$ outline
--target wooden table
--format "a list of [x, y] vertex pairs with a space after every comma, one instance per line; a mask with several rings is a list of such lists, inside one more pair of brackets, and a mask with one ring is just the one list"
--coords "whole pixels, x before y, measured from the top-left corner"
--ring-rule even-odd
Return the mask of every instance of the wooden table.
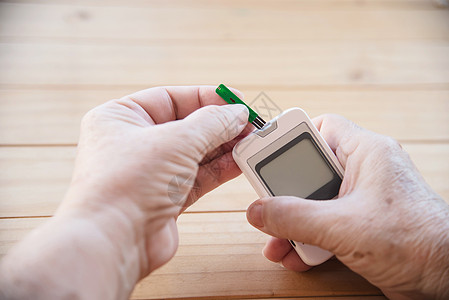
[[[262, 92], [282, 109], [297, 106], [304, 108], [312, 117], [327, 112], [341, 114], [367, 128], [394, 137], [400, 141], [432, 187], [445, 198], [449, 199], [449, 44], [449, 13], [447, 1], [413, 0], [304, 0], [174, 1], [155, 0], [113, 1], [20, 0], [0, 2], [0, 255], [4, 255], [9, 248], [33, 228], [43, 223], [53, 214], [69, 183], [81, 117], [89, 109], [112, 98], [152, 86], [226, 83], [243, 91], [249, 103]], [[293, 273], [264, 259], [261, 252], [266, 236], [252, 228], [245, 220], [245, 208], [258, 197], [242, 176], [206, 196], [179, 218], [180, 247], [173, 260], [137, 285], [131, 299], [212, 297], [325, 299], [338, 296], [342, 299], [352, 299], [364, 296], [369, 299], [384, 299], [379, 290], [334, 259], [306, 273]]]

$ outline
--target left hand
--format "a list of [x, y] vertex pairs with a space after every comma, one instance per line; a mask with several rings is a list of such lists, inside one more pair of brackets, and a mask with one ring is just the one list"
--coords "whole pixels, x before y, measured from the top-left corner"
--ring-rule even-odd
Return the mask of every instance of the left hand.
[[325, 115], [314, 119], [315, 125], [336, 155], [345, 170], [345, 174], [340, 188], [338, 200], [318, 201], [286, 196], [263, 198], [254, 202], [248, 209], [247, 214], [248, 220], [257, 228], [273, 236], [262, 251], [269, 260], [282, 263], [287, 269], [303, 271], [309, 268], [300, 258], [287, 240], [289, 239], [320, 247], [330, 251], [344, 264], [382, 290], [386, 296], [395, 299], [449, 299], [449, 206], [425, 181], [414, 165], [409, 156], [394, 139], [371, 132], [358, 126], [342, 117], [334, 115]]

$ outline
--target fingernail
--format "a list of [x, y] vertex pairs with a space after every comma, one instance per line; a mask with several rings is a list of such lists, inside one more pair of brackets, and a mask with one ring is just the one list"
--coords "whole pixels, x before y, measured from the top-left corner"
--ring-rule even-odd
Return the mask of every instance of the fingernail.
[[257, 202], [253, 204], [248, 208], [248, 219], [251, 224], [256, 227], [263, 227], [264, 225], [262, 217], [262, 204], [259, 202]]

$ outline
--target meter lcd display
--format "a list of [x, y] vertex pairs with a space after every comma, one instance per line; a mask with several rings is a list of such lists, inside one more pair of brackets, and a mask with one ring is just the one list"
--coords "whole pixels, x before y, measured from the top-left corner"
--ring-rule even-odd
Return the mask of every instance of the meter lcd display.
[[341, 183], [341, 179], [331, 166], [326, 158], [317, 146], [309, 133], [305, 132], [288, 143], [267, 157], [256, 165], [256, 171], [270, 191], [273, 196], [294, 196], [311, 199], [322, 200], [331, 199], [338, 195], [339, 190]]

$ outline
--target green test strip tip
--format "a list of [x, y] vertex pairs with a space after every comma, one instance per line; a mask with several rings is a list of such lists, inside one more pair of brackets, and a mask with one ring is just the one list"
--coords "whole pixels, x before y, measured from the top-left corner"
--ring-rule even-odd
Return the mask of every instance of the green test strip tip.
[[245, 103], [231, 91], [223, 84], [221, 84], [216, 88], [216, 93], [228, 103], [231, 104], [242, 104], [246, 106], [248, 108], [249, 112], [249, 116], [248, 121], [252, 124], [257, 117], [258, 119], [258, 114]]

